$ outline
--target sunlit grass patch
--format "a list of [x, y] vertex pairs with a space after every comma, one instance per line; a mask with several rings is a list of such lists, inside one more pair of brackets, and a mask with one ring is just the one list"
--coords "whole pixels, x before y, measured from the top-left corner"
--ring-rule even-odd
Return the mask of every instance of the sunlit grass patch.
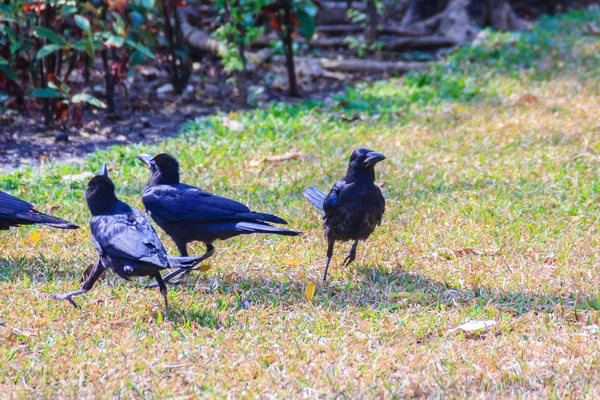
[[[598, 231], [600, 131], [598, 80], [600, 53], [589, 50], [598, 45], [598, 37], [585, 35], [586, 24], [600, 17], [595, 10], [544, 20], [531, 32], [491, 35], [480, 47], [462, 49], [432, 70], [388, 81], [358, 85], [326, 101], [292, 105], [281, 104], [227, 116], [244, 125], [240, 132], [226, 128], [222, 115], [190, 123], [180, 136], [155, 145], [118, 147], [92, 154], [83, 165], [47, 165], [40, 169], [21, 170], [0, 179], [0, 186], [48, 211], [84, 226], [80, 231], [66, 232], [42, 228], [26, 228], [0, 233], [0, 323], [0, 391], [14, 397], [173, 397], [177, 396], [286, 397], [498, 397], [598, 397], [598, 313], [600, 309]], [[50, 294], [78, 288], [82, 272], [97, 256], [86, 227], [89, 216], [82, 197], [88, 179], [72, 182], [64, 177], [98, 169], [105, 160], [122, 199], [141, 209], [140, 193], [149, 174], [135, 158], [136, 153], [175, 153], [181, 162], [183, 181], [244, 202], [254, 209], [279, 215], [305, 234], [297, 238], [253, 236], [218, 243], [208, 272], [191, 274], [185, 285], [169, 290], [172, 309], [165, 312], [158, 292], [143, 289], [143, 282], [124, 282], [111, 274], [81, 299], [82, 313], [50, 298]], [[326, 190], [344, 174], [349, 153], [360, 145], [368, 145], [388, 156], [377, 168], [377, 180], [387, 198], [385, 220], [368, 242], [359, 244], [357, 259], [349, 268], [338, 267], [351, 244], [337, 246], [327, 285], [320, 284], [325, 252], [320, 216], [300, 195], [309, 184]], [[448, 330], [468, 320], [494, 320], [498, 323], [488, 330], [472, 333]], [[265, 156], [299, 151], [303, 157], [280, 162], [260, 162]], [[170, 253], [176, 253], [175, 245], [159, 230]], [[316, 285], [310, 302], [305, 293], [311, 281]], [[195, 244], [192, 254], [203, 252], [203, 245]]]

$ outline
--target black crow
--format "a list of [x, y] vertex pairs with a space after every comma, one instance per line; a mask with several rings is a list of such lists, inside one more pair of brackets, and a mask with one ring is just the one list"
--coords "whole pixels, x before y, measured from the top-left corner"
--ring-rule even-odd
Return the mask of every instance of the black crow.
[[[302, 233], [269, 225], [267, 222], [283, 224], [288, 224], [285, 220], [273, 215], [251, 211], [248, 207], [236, 201], [215, 195], [195, 187], [180, 183], [179, 165], [176, 159], [170, 155], [162, 153], [154, 157], [143, 153], [137, 156], [150, 170], [152, 177], [144, 189], [142, 198], [144, 206], [153, 219], [173, 240], [182, 256], [188, 256], [187, 243], [194, 241], [203, 242], [207, 248], [202, 260], [209, 258], [214, 252], [213, 242], [218, 239], [225, 240], [241, 234], [263, 233], [295, 236]], [[174, 277], [189, 272], [189, 270], [179, 270], [165, 276], [164, 281], [167, 282]]]
[[136, 276], [149, 276], [155, 278], [165, 301], [165, 306], [168, 307], [167, 290], [159, 271], [169, 268], [191, 268], [200, 261], [202, 257], [168, 257], [166, 251], [152, 226], [140, 211], [119, 200], [115, 194], [115, 187], [108, 175], [107, 169], [105, 164], [100, 175], [94, 177], [90, 180], [85, 194], [88, 207], [92, 216], [90, 227], [93, 242], [99, 254], [99, 258], [94, 265], [91, 273], [81, 289], [76, 291], [63, 294], [54, 294], [54, 298], [69, 301], [74, 307], [79, 308], [72, 298], [91, 290], [94, 284], [106, 269], [110, 267], [117, 275], [126, 280]]
[[7, 230], [11, 227], [23, 225], [39, 224], [62, 229], [76, 229], [80, 227], [70, 223], [62, 219], [41, 213], [35, 210], [32, 205], [20, 199], [0, 191], [0, 230]]
[[385, 207], [385, 201], [380, 189], [374, 183], [375, 178], [374, 165], [386, 158], [383, 154], [361, 147], [354, 151], [350, 158], [346, 176], [335, 184], [328, 195], [313, 187], [307, 189], [302, 195], [314, 206], [323, 211], [325, 237], [328, 241], [327, 258], [323, 281], [326, 281], [327, 273], [333, 252], [335, 241], [354, 241], [349, 254], [344, 260], [343, 265], [348, 265], [355, 259], [358, 241], [367, 239], [381, 222]]

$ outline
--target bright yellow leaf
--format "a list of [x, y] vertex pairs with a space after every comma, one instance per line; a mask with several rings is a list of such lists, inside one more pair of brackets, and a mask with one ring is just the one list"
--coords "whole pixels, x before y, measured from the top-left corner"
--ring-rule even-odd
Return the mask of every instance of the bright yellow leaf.
[[410, 298], [414, 295], [412, 293], [408, 292], [399, 292], [395, 293], [389, 293], [388, 296], [390, 298]]
[[36, 243], [40, 241], [41, 237], [41, 234], [39, 232], [35, 231], [32, 234], [31, 232], [30, 238], [32, 241]]
[[203, 272], [205, 272], [211, 269], [212, 267], [213, 266], [209, 263], [207, 263], [202, 265], [198, 268], [198, 269]]
[[229, 274], [224, 278], [225, 282], [231, 282], [233, 279], [233, 277], [235, 273], [233, 272]]
[[453, 107], [456, 112], [460, 113], [464, 113], [468, 110], [467, 109], [464, 105], [460, 104], [455, 104]]
[[312, 301], [312, 299], [314, 295], [315, 290], [315, 286], [313, 282], [311, 280], [308, 284], [307, 289], [306, 287], [305, 295], [308, 301]]
[[300, 265], [301, 261], [300, 259], [284, 259], [280, 261], [283, 262], [281, 263], [288, 265]]

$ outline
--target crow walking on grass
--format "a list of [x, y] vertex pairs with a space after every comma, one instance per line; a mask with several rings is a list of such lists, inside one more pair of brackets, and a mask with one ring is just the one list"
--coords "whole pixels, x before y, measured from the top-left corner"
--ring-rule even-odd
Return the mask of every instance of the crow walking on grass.
[[105, 270], [109, 268], [125, 280], [138, 276], [147, 276], [155, 278], [165, 302], [165, 307], [168, 308], [167, 289], [159, 271], [170, 268], [191, 268], [201, 261], [201, 257], [168, 257], [166, 252], [158, 236], [152, 226], [140, 211], [119, 200], [115, 194], [115, 187], [108, 175], [105, 163], [101, 173], [90, 180], [86, 193], [86, 199], [88, 207], [92, 215], [90, 226], [93, 242], [99, 254], [99, 258], [95, 263], [91, 273], [81, 289], [63, 294], [54, 294], [54, 298], [69, 301], [74, 307], [79, 308], [72, 298], [90, 290]]
[[[269, 225], [268, 223], [288, 224], [285, 220], [273, 215], [251, 211], [248, 207], [234, 200], [214, 195], [203, 190], [180, 182], [179, 165], [176, 159], [170, 155], [162, 153], [154, 157], [144, 154], [136, 156], [149, 168], [152, 175], [151, 179], [144, 189], [142, 199], [146, 209], [153, 219], [173, 240], [182, 256], [188, 256], [187, 243], [197, 241], [205, 243], [206, 251], [201, 259], [208, 259], [214, 252], [213, 242], [218, 239], [225, 240], [243, 234], [261, 233], [294, 236], [302, 233]], [[185, 274], [190, 270], [175, 271], [164, 277], [165, 283], [177, 276]]]
[[333, 253], [335, 241], [354, 241], [349, 254], [344, 260], [343, 265], [348, 265], [355, 259], [357, 245], [360, 240], [366, 240], [381, 222], [385, 207], [385, 201], [379, 188], [374, 183], [375, 177], [374, 166], [386, 158], [383, 154], [361, 147], [354, 151], [350, 158], [346, 176], [335, 184], [328, 195], [313, 187], [307, 189], [302, 195], [314, 206], [323, 211], [324, 226], [325, 236], [328, 242], [327, 257], [323, 281], [326, 281], [328, 269]]
[[0, 230], [7, 230], [11, 227], [15, 227], [23, 225], [39, 224], [62, 229], [76, 229], [80, 227], [70, 223], [62, 219], [41, 213], [35, 210], [33, 206], [25, 201], [0, 191]]

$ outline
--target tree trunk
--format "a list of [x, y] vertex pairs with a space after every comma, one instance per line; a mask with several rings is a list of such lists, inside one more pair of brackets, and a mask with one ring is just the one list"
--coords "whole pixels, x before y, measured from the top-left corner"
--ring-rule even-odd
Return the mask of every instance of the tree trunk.
[[366, 11], [367, 17], [367, 25], [365, 29], [365, 39], [368, 44], [371, 44], [375, 42], [377, 38], [377, 34], [378, 16], [375, 0], [367, 0], [367, 7]]
[[286, 66], [288, 75], [289, 87], [289, 95], [293, 97], [299, 97], [294, 61], [293, 44], [292, 33], [293, 35], [294, 28], [291, 17], [291, 7], [290, 0], [283, 0], [284, 16], [283, 24], [284, 28], [283, 35], [283, 44], [286, 60]]

